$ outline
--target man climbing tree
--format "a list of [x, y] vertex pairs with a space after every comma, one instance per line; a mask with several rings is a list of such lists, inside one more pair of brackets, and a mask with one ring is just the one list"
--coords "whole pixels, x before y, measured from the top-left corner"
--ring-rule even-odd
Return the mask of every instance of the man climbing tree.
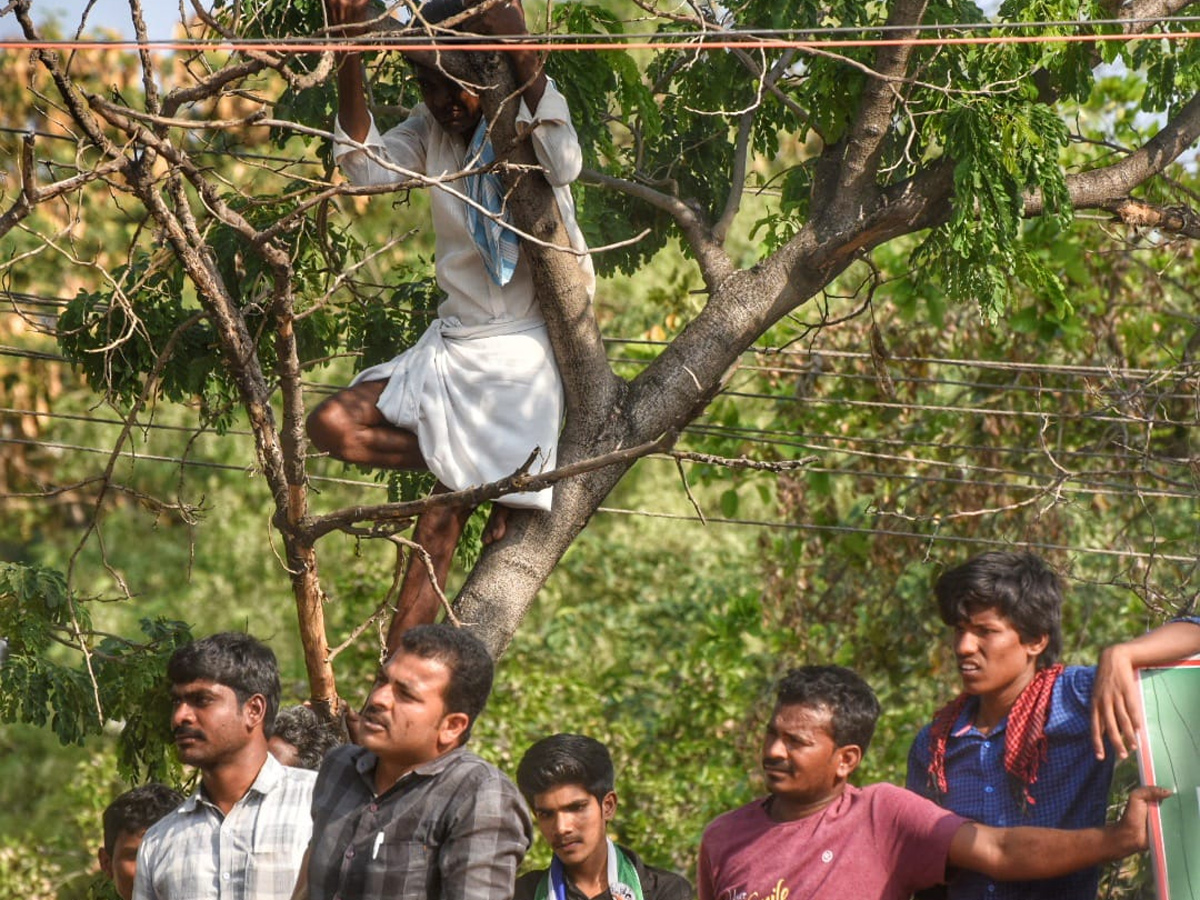
[[[375, 185], [403, 182], [417, 174], [440, 179], [468, 170], [467, 176], [431, 185], [438, 285], [446, 292], [437, 318], [416, 345], [393, 359], [359, 373], [352, 385], [323, 401], [308, 418], [308, 432], [315, 446], [348, 463], [388, 469], [428, 469], [438, 478], [437, 493], [494, 482], [530, 465], [535, 470], [554, 468], [563, 388], [517, 232], [507, 226], [501, 178], [486, 168], [495, 156], [478, 95], [443, 72], [438, 53], [408, 50], [424, 100], [408, 119], [381, 136], [366, 105], [360, 53], [344, 53], [339, 66], [335, 157], [344, 173], [356, 184]], [[534, 51], [508, 54], [522, 99], [517, 121], [530, 127], [537, 159], [551, 185], [589, 287], [595, 282], [568, 186], [579, 173], [582, 157], [565, 99], [548, 80]], [[439, 598], [430, 576], [443, 586], [455, 547], [473, 508], [445, 504], [420, 515], [412, 537], [431, 555], [432, 574], [411, 555], [387, 641], [389, 648], [407, 627], [435, 620]], [[483, 536], [485, 544], [504, 537], [508, 506], [549, 510], [552, 490], [532, 491], [499, 497]], [[482, 35], [526, 34], [522, 7], [514, 0], [469, 19], [469, 27]], [[331, 22], [350, 31], [361, 28], [368, 15], [365, 0], [326, 0]], [[463, 13], [457, 4], [438, 2], [423, 6], [416, 14], [432, 25]]]

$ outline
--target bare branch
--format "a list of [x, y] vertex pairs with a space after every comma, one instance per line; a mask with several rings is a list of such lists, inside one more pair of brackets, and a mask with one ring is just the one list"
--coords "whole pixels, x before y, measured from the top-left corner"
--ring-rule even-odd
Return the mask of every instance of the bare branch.
[[734, 153], [734, 161], [731, 176], [731, 189], [721, 216], [711, 231], [712, 238], [718, 245], [723, 245], [728, 234], [728, 230], [739, 211], [745, 185], [750, 137], [757, 109], [751, 109], [744, 112], [740, 118]]
[[168, 119], [174, 116], [178, 109], [185, 104], [217, 96], [225, 86], [260, 72], [268, 64], [258, 60], [250, 61], [228, 66], [219, 70], [210, 77], [186, 88], [177, 88], [168, 93], [159, 112], [164, 117]]
[[21, 171], [22, 188], [13, 204], [0, 218], [0, 238], [30, 214], [37, 205], [45, 201], [77, 191], [87, 184], [106, 177], [120, 170], [127, 160], [123, 157], [101, 163], [93, 169], [44, 187], [37, 186], [35, 180], [34, 135], [26, 134], [22, 140]]
[[677, 197], [663, 193], [638, 182], [616, 177], [585, 168], [580, 177], [581, 181], [630, 195], [666, 212], [673, 217], [683, 233], [696, 257], [706, 284], [712, 289], [735, 271], [732, 261], [714, 237], [699, 211]]
[[1164, 207], [1128, 198], [1124, 198], [1105, 203], [1098, 204], [1100, 208], [1113, 213], [1118, 222], [1133, 227], [1151, 229], [1193, 239], [1200, 239], [1200, 212], [1184, 206]]
[[809, 456], [791, 460], [781, 460], [771, 461], [750, 459], [745, 457], [731, 458], [687, 451], [672, 450], [666, 454], [678, 462], [685, 461], [734, 469], [776, 472], [784, 472], [807, 467], [819, 460], [818, 456]]
[[[631, 461], [668, 448], [675, 440], [674, 434], [666, 434], [655, 440], [630, 448], [622, 449], [560, 467], [541, 474], [517, 474], [493, 483], [460, 491], [439, 493], [418, 501], [370, 506], [349, 507], [327, 515], [314, 518], [296, 525], [309, 539], [314, 540], [334, 530], [344, 530], [355, 523], [369, 521], [384, 525], [403, 522], [431, 508], [449, 505], [474, 506], [510, 493], [538, 491], [564, 480], [597, 470]], [[385, 532], [372, 530], [369, 536], [382, 536]]]

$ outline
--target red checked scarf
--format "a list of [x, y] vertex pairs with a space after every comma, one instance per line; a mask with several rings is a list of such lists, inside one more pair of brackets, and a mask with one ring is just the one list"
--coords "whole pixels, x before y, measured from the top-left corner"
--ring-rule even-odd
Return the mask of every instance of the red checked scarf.
[[[1045, 731], [1054, 684], [1063, 669], [1062, 663], [1038, 671], [1018, 697], [1007, 716], [1004, 762], [1005, 769], [1021, 786], [1025, 802], [1036, 804], [1030, 790], [1037, 781], [1040, 764], [1046, 759], [1048, 749]], [[931, 726], [930, 743], [931, 758], [929, 768], [930, 782], [942, 796], [948, 791], [945, 767], [947, 742], [953, 727], [971, 697], [964, 693], [936, 712]]]

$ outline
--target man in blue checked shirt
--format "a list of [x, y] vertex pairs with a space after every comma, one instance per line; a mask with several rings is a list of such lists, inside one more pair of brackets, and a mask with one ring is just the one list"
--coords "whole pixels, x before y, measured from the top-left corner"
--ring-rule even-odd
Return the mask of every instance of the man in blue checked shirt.
[[[1133, 671], [1136, 666], [1169, 662], [1200, 652], [1200, 620], [1178, 620], [1129, 642], [1109, 647], [1101, 654], [1098, 667], [1064, 666], [1057, 660], [1062, 647], [1061, 622], [1062, 588], [1058, 576], [1041, 558], [1029, 553], [994, 552], [983, 554], [942, 575], [934, 586], [940, 617], [951, 628], [963, 693], [936, 713], [933, 722], [920, 732], [909, 753], [907, 786], [954, 812], [991, 826], [1031, 825], [1072, 829], [1104, 825], [1113, 767], [1135, 744], [1139, 708]], [[1062, 878], [1033, 882], [999, 882], [974, 872], [958, 871], [949, 880], [946, 894], [952, 900], [1022, 898], [1034, 900], [1091, 900], [1096, 896], [1100, 869], [1090, 868]]]

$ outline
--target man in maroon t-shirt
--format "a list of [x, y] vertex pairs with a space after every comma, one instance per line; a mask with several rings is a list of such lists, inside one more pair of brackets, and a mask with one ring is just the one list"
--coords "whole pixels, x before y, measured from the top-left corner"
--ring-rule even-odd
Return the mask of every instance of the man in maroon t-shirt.
[[994, 828], [968, 821], [898, 787], [880, 783], [860, 789], [847, 784], [870, 742], [880, 707], [870, 687], [854, 672], [837, 666], [806, 666], [791, 670], [778, 685], [776, 705], [765, 735], [761, 761], [770, 796], [720, 816], [707, 827], [700, 848], [698, 887], [700, 900], [844, 900], [905, 900], [915, 891], [944, 882], [948, 866], [971, 869], [1001, 880], [1024, 880], [1056, 876], [1128, 855], [1146, 848], [1148, 804], [1164, 798], [1169, 792], [1150, 787], [1135, 789], [1120, 823], [1102, 828], [1064, 830], [1028, 827]]

